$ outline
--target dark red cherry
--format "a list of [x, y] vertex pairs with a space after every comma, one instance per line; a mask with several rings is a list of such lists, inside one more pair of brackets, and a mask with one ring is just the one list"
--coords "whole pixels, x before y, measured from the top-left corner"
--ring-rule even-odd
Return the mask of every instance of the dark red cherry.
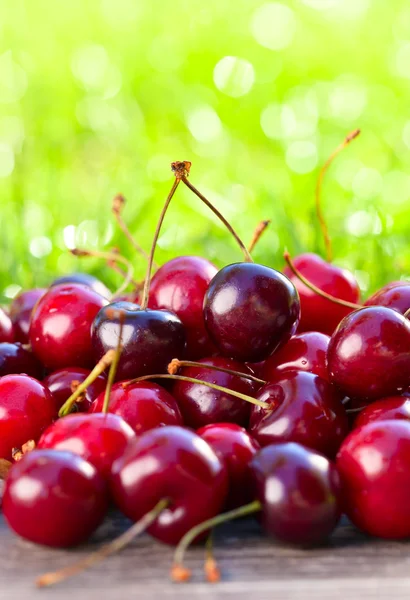
[[101, 280], [89, 274], [85, 273], [72, 273], [67, 275], [59, 277], [54, 280], [50, 286], [51, 287], [62, 284], [70, 284], [72, 283], [77, 284], [84, 285], [91, 289], [102, 296], [106, 299], [111, 300], [112, 295], [110, 291]]
[[0, 379], [0, 457], [10, 460], [13, 448], [19, 448], [30, 440], [37, 441], [42, 433], [57, 416], [54, 401], [48, 389], [35, 379], [24, 375], [8, 375]]
[[285, 441], [296, 442], [318, 451], [329, 457], [334, 457], [348, 430], [347, 416], [339, 395], [335, 388], [325, 380], [314, 374], [301, 371], [289, 371], [278, 375], [277, 379], [263, 387], [257, 395], [258, 399], [269, 403], [270, 409], [253, 406], [251, 414], [250, 427], [250, 432], [262, 446]]
[[370, 306], [374, 305], [383, 306], [396, 310], [403, 314], [410, 308], [410, 282], [401, 281], [403, 282], [393, 282], [383, 287], [365, 301], [365, 305]]
[[217, 515], [223, 507], [227, 491], [227, 469], [206, 441], [196, 434], [181, 427], [164, 427], [147, 432], [131, 445], [125, 455], [114, 463], [111, 484], [111, 490], [116, 504], [124, 514], [134, 521], [138, 520], [155, 506], [162, 499], [169, 498], [170, 505], [160, 515], [148, 531], [151, 535], [165, 543], [172, 544], [178, 543], [183, 535], [194, 526]]
[[[139, 435], [151, 429], [168, 425], [182, 425], [182, 418], [176, 401], [172, 395], [160, 386], [152, 382], [144, 381], [131, 384], [124, 388], [120, 382], [114, 385], [111, 392], [109, 406], [109, 412], [122, 417], [127, 424]], [[103, 392], [91, 406], [90, 413], [100, 413], [103, 407], [105, 394]]]
[[[357, 282], [352, 274], [348, 270], [340, 268], [326, 261], [316, 254], [306, 253], [295, 258], [293, 262], [295, 266], [306, 279], [325, 292], [337, 298], [354, 303], [358, 302], [360, 298], [360, 290]], [[320, 296], [310, 289], [293, 274], [289, 267], [285, 267], [284, 272], [294, 284], [299, 292], [301, 309], [301, 317], [298, 331], [317, 331], [331, 335], [343, 317], [350, 313], [351, 309], [334, 303]]]
[[55, 547], [67, 547], [76, 545], [86, 540], [103, 521], [108, 507], [108, 495], [105, 481], [94, 466], [72, 453], [49, 450], [36, 450], [28, 454], [10, 469], [6, 482], [2, 506], [5, 518], [10, 527], [20, 536], [35, 543]]
[[265, 359], [287, 341], [295, 332], [299, 321], [300, 307], [298, 295], [294, 286], [285, 276], [271, 268], [253, 263], [236, 263], [225, 267], [219, 271], [211, 281], [204, 300], [204, 312], [205, 324], [210, 336], [222, 354], [240, 361], [257, 362]]
[[93, 414], [72, 414], [58, 420], [47, 428], [40, 438], [37, 448], [42, 449], [52, 449], [62, 451], [68, 451], [80, 456], [95, 466], [98, 471], [106, 477], [110, 474], [113, 462], [124, 454], [129, 442], [136, 439], [134, 431], [121, 417], [110, 413], [97, 413]]
[[215, 353], [216, 349], [210, 340], [204, 324], [203, 309], [204, 296], [210, 282], [218, 270], [214, 265], [204, 258], [193, 256], [184, 256], [172, 259], [160, 267], [151, 280], [149, 300], [149, 307], [155, 309], [166, 309], [176, 314], [180, 319], [185, 327], [187, 339], [187, 355], [192, 361]]
[[91, 341], [91, 326], [99, 310], [107, 304], [107, 300], [90, 288], [80, 284], [61, 284], [53, 287], [41, 298], [33, 311], [30, 328], [30, 342], [34, 352], [44, 365], [51, 370], [61, 369], [70, 366], [85, 367], [92, 366], [94, 362]]
[[0, 307], [0, 343], [5, 342], [14, 342], [14, 335], [12, 322], [8, 314]]
[[328, 367], [331, 381], [339, 387], [348, 397], [376, 399], [385, 396], [396, 394], [410, 385], [410, 321], [394, 310], [383, 307], [367, 307], [355, 311], [346, 317], [340, 324], [330, 341], [328, 352]]
[[265, 530], [271, 535], [287, 543], [307, 545], [322, 543], [326, 540], [335, 528], [340, 517], [340, 480], [335, 466], [321, 454], [295, 443], [273, 444], [264, 448], [254, 457], [250, 464], [254, 480], [255, 494], [262, 504], [262, 522]]
[[355, 428], [363, 426], [375, 421], [401, 419], [410, 420], [410, 397], [402, 395], [403, 396], [392, 396], [383, 398], [373, 402], [363, 409], [358, 415], [354, 423]]
[[23, 344], [27, 344], [29, 340], [29, 329], [32, 312], [39, 299], [44, 295], [47, 290], [43, 288], [34, 288], [23, 292], [22, 292], [14, 298], [11, 304], [9, 313], [13, 325], [15, 340]]
[[251, 487], [251, 474], [249, 466], [250, 462], [260, 448], [259, 444], [252, 437], [246, 430], [238, 425], [231, 423], [214, 423], [198, 429], [196, 433], [206, 441], [225, 464], [228, 474], [229, 482], [228, 495], [226, 501], [226, 508], [229, 509], [241, 506], [248, 503], [253, 499], [253, 495]]
[[[50, 374], [44, 379], [43, 384], [49, 389], [53, 396], [58, 411], [64, 403], [71, 395], [74, 389], [76, 382], [82, 383], [92, 371], [75, 367], [68, 367], [68, 368], [57, 370]], [[106, 384], [106, 379], [105, 375], [100, 375], [87, 388], [85, 392], [75, 406], [78, 412], [87, 412], [95, 399], [105, 390]]]
[[300, 370], [310, 372], [320, 376], [323, 379], [328, 379], [327, 364], [327, 351], [330, 339], [327, 335], [317, 332], [308, 332], [294, 335], [287, 343], [264, 362], [259, 371], [261, 377], [269, 382], [271, 378], [275, 378], [280, 372], [291, 370]]
[[8, 343], [0, 343], [0, 377], [10, 374], [26, 374], [37, 379], [42, 379], [44, 372], [44, 370], [41, 364], [31, 351], [26, 349], [19, 343]]
[[365, 533], [384, 538], [408, 538], [410, 534], [410, 507], [408, 491], [410, 487], [410, 422], [398, 419], [371, 423], [353, 430], [342, 444], [337, 457], [337, 467], [342, 480], [344, 499], [344, 510], [353, 523]]
[[119, 301], [111, 304], [101, 309], [92, 325], [92, 337], [95, 361], [100, 360], [108, 350], [117, 348], [120, 326], [120, 317], [114, 313], [121, 311], [124, 319], [122, 341], [122, 351], [117, 372], [117, 380], [132, 379], [143, 375], [166, 372], [167, 365], [174, 357], [183, 355], [185, 348], [185, 334], [184, 327], [178, 317], [169, 311], [161, 310], [141, 310], [139, 306], [128, 302]]

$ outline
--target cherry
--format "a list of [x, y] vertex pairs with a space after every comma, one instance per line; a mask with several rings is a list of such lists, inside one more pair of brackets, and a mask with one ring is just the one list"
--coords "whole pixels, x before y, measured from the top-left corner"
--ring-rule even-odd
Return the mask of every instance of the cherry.
[[400, 281], [402, 282], [393, 282], [383, 287], [370, 297], [365, 303], [366, 306], [370, 306], [375, 305], [388, 307], [396, 310], [404, 315], [410, 307], [410, 282]]
[[334, 457], [341, 443], [348, 431], [347, 417], [339, 395], [335, 388], [325, 380], [314, 374], [301, 371], [290, 371], [278, 374], [277, 378], [262, 388], [257, 395], [257, 399], [266, 402], [271, 406], [267, 409], [256, 405], [252, 409], [250, 423], [250, 432], [262, 446], [280, 442], [296, 442], [318, 451], [330, 457]]
[[240, 361], [257, 362], [265, 359], [287, 341], [295, 333], [299, 320], [300, 308], [298, 295], [294, 286], [284, 275], [268, 267], [252, 263], [236, 263], [222, 268], [211, 281], [204, 300], [204, 312], [205, 324], [210, 336], [222, 354]]
[[401, 395], [403, 396], [392, 396], [383, 398], [370, 404], [359, 413], [354, 423], [355, 428], [363, 426], [376, 421], [398, 419], [410, 420], [410, 400], [409, 396]]
[[192, 359], [202, 358], [215, 352], [215, 348], [211, 342], [205, 328], [203, 313], [203, 304], [204, 296], [210, 282], [218, 270], [213, 264], [204, 258], [193, 256], [183, 256], [172, 259], [159, 268], [152, 278], [150, 287], [149, 302], [149, 307], [155, 309], [166, 309], [176, 314], [180, 319], [185, 327], [187, 338], [187, 355]]
[[381, 397], [395, 394], [408, 387], [410, 383], [410, 322], [399, 313], [389, 308], [381, 307], [367, 307], [355, 311], [346, 317], [340, 324], [330, 341], [328, 352], [328, 366], [331, 381], [337, 385], [348, 397], [376, 399]]
[[50, 287], [63, 284], [77, 284], [84, 285], [92, 290], [106, 299], [110, 300], [112, 295], [109, 289], [105, 285], [104, 283], [97, 278], [89, 274], [80, 272], [78, 273], [73, 273], [63, 276], [57, 278], [51, 283]]
[[35, 288], [22, 292], [14, 298], [10, 306], [10, 316], [13, 326], [15, 340], [24, 344], [27, 344], [29, 340], [29, 333], [30, 321], [33, 309], [39, 300], [45, 293], [47, 290], [43, 288]]
[[17, 375], [13, 374], [0, 378], [0, 458], [11, 459], [13, 448], [19, 448], [30, 440], [37, 441], [44, 429], [49, 426], [57, 414], [52, 396], [48, 389], [35, 379], [25, 375]]
[[108, 496], [105, 482], [94, 466], [72, 453], [49, 450], [35, 450], [27, 455], [12, 467], [6, 481], [2, 507], [5, 518], [11, 528], [20, 536], [33, 542], [53, 547], [67, 547], [79, 544], [88, 538], [104, 519], [108, 506]]
[[347, 515], [356, 526], [366, 533], [384, 538], [400, 539], [410, 537], [410, 505], [408, 495], [410, 484], [410, 422], [402, 420], [389, 420], [373, 422], [353, 430], [342, 444], [337, 457], [337, 466], [342, 481], [344, 497], [344, 509]]
[[225, 464], [228, 472], [229, 484], [228, 496], [226, 500], [226, 508], [232, 508], [240, 506], [252, 500], [252, 492], [250, 486], [250, 471], [249, 464], [251, 460], [259, 450], [260, 446], [244, 428], [232, 423], [214, 423], [198, 429], [196, 433], [206, 441]]
[[0, 342], [14, 342], [14, 335], [12, 322], [8, 314], [0, 307]]
[[134, 431], [121, 417], [110, 413], [97, 413], [93, 414], [73, 414], [58, 420], [47, 428], [40, 438], [37, 448], [42, 449], [52, 449], [62, 451], [68, 451], [80, 456], [96, 467], [97, 471], [106, 477], [110, 474], [113, 462], [123, 455], [129, 443], [136, 438]]
[[91, 325], [98, 311], [108, 303], [102, 296], [86, 286], [77, 284], [63, 284], [52, 287], [40, 300], [33, 311], [30, 329], [30, 341], [34, 352], [41, 361], [48, 369], [55, 370], [70, 366], [85, 367], [91, 366], [93, 362], [91, 339]]
[[264, 448], [251, 460], [250, 467], [254, 480], [254, 488], [256, 496], [260, 501], [262, 509], [262, 523], [265, 530], [271, 535], [287, 543], [307, 545], [322, 543], [327, 539], [337, 525], [340, 515], [340, 480], [335, 466], [321, 454], [295, 443], [273, 444]]
[[28, 375], [37, 379], [42, 379], [44, 370], [41, 364], [31, 351], [26, 349], [19, 343], [0, 343], [0, 377], [10, 374], [23, 373]]
[[[90, 373], [90, 370], [74, 367], [69, 367], [64, 369], [60, 369], [50, 374], [44, 379], [43, 384], [49, 389], [53, 396], [57, 410], [59, 410], [71, 395], [76, 382], [81, 383], [85, 380]], [[75, 405], [78, 412], [87, 412], [93, 402], [105, 389], [107, 381], [105, 375], [99, 375], [94, 382], [90, 384]]]

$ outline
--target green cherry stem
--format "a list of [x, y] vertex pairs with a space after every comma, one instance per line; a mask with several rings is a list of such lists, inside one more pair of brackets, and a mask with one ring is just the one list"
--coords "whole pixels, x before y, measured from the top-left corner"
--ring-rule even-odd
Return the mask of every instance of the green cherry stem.
[[265, 386], [267, 382], [253, 375], [230, 369], [207, 364], [195, 361], [181, 360], [175, 358], [169, 363], [168, 368], [168, 373], [172, 375], [177, 373], [180, 368], [186, 367], [203, 368], [221, 372], [225, 373], [242, 378], [250, 380]]
[[[122, 337], [123, 329], [125, 318], [125, 312], [122, 310], [118, 310], [113, 309], [113, 313], [119, 313], [118, 316], [120, 325], [117, 346], [115, 350], [115, 354], [110, 367], [107, 384], [105, 391], [104, 400], [102, 410], [103, 413], [107, 413], [108, 411], [111, 393], [118, 367], [118, 366], [122, 351]], [[115, 318], [118, 314], [114, 314], [111, 318]]]

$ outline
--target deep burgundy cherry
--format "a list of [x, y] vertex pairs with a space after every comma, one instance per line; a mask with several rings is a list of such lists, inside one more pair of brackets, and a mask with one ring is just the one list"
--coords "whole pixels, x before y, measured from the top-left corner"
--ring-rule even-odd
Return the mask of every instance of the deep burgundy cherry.
[[42, 433], [57, 416], [55, 405], [54, 401], [48, 389], [35, 379], [25, 375], [8, 375], [0, 379], [0, 458], [10, 459], [13, 448], [19, 448], [30, 440], [37, 441]]
[[334, 457], [348, 430], [347, 416], [339, 395], [335, 388], [325, 380], [314, 374], [301, 371], [289, 371], [278, 375], [277, 379], [263, 387], [258, 393], [257, 398], [270, 404], [271, 409], [266, 409], [253, 405], [250, 423], [250, 432], [262, 446], [285, 441], [297, 442], [320, 452], [329, 457]]
[[260, 448], [259, 444], [252, 437], [246, 430], [238, 425], [231, 423], [214, 423], [197, 430], [196, 433], [206, 441], [225, 464], [228, 472], [229, 484], [228, 495], [226, 501], [226, 508], [229, 509], [241, 506], [250, 502], [253, 498], [253, 493], [251, 487], [251, 474], [249, 466], [250, 462]]
[[30, 328], [30, 342], [34, 352], [44, 365], [49, 369], [54, 370], [72, 366], [85, 367], [92, 366], [94, 362], [91, 341], [91, 326], [99, 310], [107, 304], [107, 300], [87, 286], [76, 284], [61, 284], [53, 287], [41, 298], [33, 311]]
[[[168, 425], [182, 425], [182, 417], [176, 401], [173, 396], [162, 387], [152, 382], [145, 381], [135, 383], [123, 388], [121, 383], [115, 384], [110, 395], [109, 412], [120, 416], [139, 435], [151, 429]], [[104, 394], [103, 392], [91, 406], [90, 413], [101, 413], [104, 402]]]
[[393, 395], [410, 386], [410, 321], [394, 310], [383, 307], [366, 307], [350, 314], [341, 322], [331, 339], [328, 351], [328, 364], [330, 379], [348, 396], [355, 398], [363, 398], [376, 399], [384, 396]]
[[10, 374], [26, 374], [37, 379], [43, 379], [44, 370], [41, 364], [31, 351], [25, 348], [19, 343], [0, 343], [0, 377]]
[[52, 449], [62, 451], [68, 451], [80, 456], [95, 466], [99, 473], [106, 477], [110, 474], [113, 462], [124, 454], [129, 442], [136, 439], [133, 429], [119, 416], [109, 413], [97, 413], [93, 414], [72, 414], [58, 420], [47, 428], [40, 438], [37, 448], [42, 449]]
[[27, 344], [29, 340], [29, 333], [30, 321], [33, 309], [39, 300], [45, 293], [47, 290], [43, 288], [34, 288], [22, 292], [14, 298], [11, 304], [9, 313], [13, 326], [15, 340], [23, 344]]
[[[227, 393], [221, 392], [197, 383], [192, 383], [180, 380], [175, 382], [172, 388], [172, 393], [177, 401], [183, 417], [185, 425], [195, 429], [216, 422], [232, 422], [246, 427], [249, 422], [251, 404]], [[185, 367], [180, 370], [180, 375], [215, 384], [253, 397], [259, 386], [250, 380], [204, 367]], [[221, 357], [213, 357], [200, 360], [200, 363], [229, 369], [252, 375], [251, 369], [239, 362]]]
[[264, 448], [254, 457], [250, 464], [254, 480], [255, 494], [262, 504], [262, 524], [269, 534], [287, 543], [307, 545], [323, 543], [336, 527], [341, 513], [340, 502], [340, 480], [335, 466], [321, 454], [295, 443], [273, 444]]
[[89, 274], [80, 272], [78, 273], [73, 273], [63, 276], [59, 277], [54, 280], [50, 286], [51, 287], [62, 284], [70, 284], [72, 283], [84, 285], [88, 287], [105, 298], [109, 300], [111, 299], [112, 295], [110, 291], [101, 280]]
[[8, 314], [0, 307], [0, 342], [14, 342], [14, 335], [12, 322]]
[[287, 341], [295, 332], [299, 322], [300, 306], [298, 295], [294, 286], [285, 276], [271, 268], [253, 263], [236, 263], [225, 267], [219, 271], [211, 281], [204, 300], [204, 312], [205, 324], [210, 336], [222, 354], [240, 361], [257, 362], [265, 359]]
[[152, 278], [151, 282], [149, 300], [149, 307], [155, 309], [166, 309], [176, 314], [181, 320], [185, 327], [187, 339], [187, 356], [191, 360], [196, 360], [213, 354], [216, 350], [210, 339], [205, 327], [203, 313], [203, 302], [206, 291], [210, 282], [218, 270], [213, 264], [204, 258], [193, 256], [181, 256], [173, 259], [161, 266]]
[[95, 467], [80, 457], [68, 452], [61, 452], [50, 450], [36, 450], [28, 454], [11, 468], [7, 478], [2, 506], [5, 518], [11, 528], [20, 536], [33, 542], [53, 547], [67, 547], [79, 544], [87, 539], [102, 522], [108, 507], [108, 495], [105, 480], [97, 471]]
[[[348, 270], [340, 268], [326, 261], [314, 253], [304, 253], [293, 260], [295, 266], [306, 279], [327, 293], [337, 298], [356, 303], [360, 301], [360, 290], [357, 282], [352, 274]], [[294, 284], [299, 292], [301, 308], [301, 317], [298, 331], [318, 331], [331, 335], [343, 317], [352, 310], [334, 303], [320, 296], [311, 290], [292, 273], [289, 267], [285, 267], [284, 272]]]
[[383, 287], [365, 301], [365, 305], [368, 306], [377, 305], [391, 308], [403, 314], [410, 308], [410, 282], [401, 281], [403, 282], [393, 282]]
[[317, 332], [308, 332], [294, 335], [286, 344], [266, 360], [259, 370], [260, 377], [268, 381], [272, 378], [277, 377], [278, 373], [290, 370], [298, 370], [307, 371], [315, 374], [324, 379], [328, 379], [327, 362], [327, 351], [330, 339], [327, 335]]
[[337, 458], [337, 467], [342, 480], [344, 495], [344, 510], [353, 523], [366, 533], [384, 538], [408, 538], [410, 534], [410, 507], [408, 491], [410, 487], [410, 421], [394, 420], [373, 422], [353, 430], [341, 446]]
[[121, 310], [124, 315], [123, 333], [122, 337], [123, 347], [117, 371], [117, 380], [131, 379], [143, 375], [166, 372], [167, 366], [172, 359], [183, 355], [185, 348], [185, 333], [183, 324], [175, 314], [165, 310], [141, 310], [139, 306], [128, 302], [121, 301], [110, 304], [99, 311], [92, 325], [92, 338], [95, 362], [100, 360], [107, 351], [117, 347], [120, 327], [119, 317], [114, 314]]
[[138, 520], [155, 506], [162, 499], [169, 499], [170, 505], [160, 515], [147, 532], [163, 542], [170, 544], [177, 544], [182, 536], [194, 526], [217, 515], [223, 507], [226, 497], [228, 480], [226, 468], [206, 441], [193, 432], [180, 427], [164, 427], [147, 432], [137, 440], [135, 444], [131, 444], [125, 455], [114, 463], [111, 484], [111, 489], [115, 502], [125, 515], [134, 521]]
[[402, 395], [403, 396], [392, 396], [383, 398], [370, 404], [359, 413], [354, 423], [355, 428], [377, 421], [399, 419], [410, 420], [410, 397]]
[[[43, 380], [43, 384], [49, 389], [54, 398], [57, 410], [59, 410], [66, 400], [72, 395], [74, 382], [82, 383], [90, 373], [90, 370], [74, 367], [57, 370], [50, 374]], [[105, 390], [106, 384], [106, 379], [105, 375], [101, 375], [96, 378], [94, 382], [88, 386], [85, 392], [75, 405], [77, 412], [87, 412], [95, 399]]]

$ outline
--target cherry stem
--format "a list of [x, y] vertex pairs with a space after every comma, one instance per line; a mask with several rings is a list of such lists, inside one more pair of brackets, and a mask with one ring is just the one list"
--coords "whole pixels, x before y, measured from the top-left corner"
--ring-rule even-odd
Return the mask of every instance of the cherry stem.
[[194, 361], [180, 360], [176, 358], [169, 363], [167, 370], [169, 374], [173, 375], [177, 373], [179, 368], [184, 367], [204, 368], [225, 373], [242, 378], [248, 379], [262, 385], [266, 385], [267, 381], [257, 378], [256, 376], [238, 371], [227, 368], [211, 365], [204, 363]]
[[228, 521], [261, 511], [262, 506], [258, 499], [248, 504], [216, 516], [197, 525], [190, 529], [181, 539], [174, 553], [174, 560], [171, 572], [171, 578], [177, 582], [187, 580], [183, 578], [179, 578], [180, 574], [186, 570], [183, 564], [185, 552], [193, 541], [201, 534], [207, 530]]
[[107, 384], [105, 391], [104, 400], [102, 410], [103, 413], [107, 413], [108, 411], [111, 393], [112, 389], [115, 379], [123, 347], [122, 346], [122, 337], [123, 329], [125, 318], [125, 312], [122, 310], [118, 311], [114, 310], [113, 312], [118, 313], [119, 323], [120, 323], [118, 340], [116, 349], [115, 350], [115, 355], [110, 367]]
[[54, 572], [46, 573], [36, 579], [36, 587], [47, 587], [61, 582], [80, 573], [104, 560], [104, 559], [121, 550], [134, 540], [137, 536], [141, 534], [157, 519], [160, 514], [169, 504], [168, 499], [161, 499], [153, 509], [146, 514], [126, 531], [114, 540], [104, 545], [98, 550], [73, 564]]
[[216, 583], [220, 581], [221, 577], [220, 569], [214, 556], [213, 549], [213, 531], [211, 530], [207, 539], [206, 544], [205, 558], [204, 567], [204, 571], [206, 578], [207, 582], [212, 583]]
[[254, 231], [252, 239], [248, 247], [248, 252], [251, 254], [259, 240], [264, 232], [270, 224], [272, 220], [262, 220], [257, 226]]
[[[113, 260], [107, 260], [106, 262], [107, 266], [123, 277], [125, 279], [127, 276], [127, 271], [123, 269]], [[130, 283], [138, 290], [144, 285], [134, 279], [131, 279]], [[113, 247], [112, 252], [114, 253], [118, 256], [120, 255], [118, 249]]]
[[350, 408], [345, 409], [345, 412], [349, 414], [353, 413], [357, 413], [362, 411], [365, 407], [364, 406], [362, 407], [352, 408], [348, 409]]
[[7, 476], [8, 473], [10, 469], [13, 465], [13, 463], [3, 458], [0, 458], [0, 480], [4, 480]]
[[[131, 244], [137, 251], [141, 255], [147, 260], [149, 259], [149, 255], [147, 253], [136, 241], [122, 217], [122, 211], [126, 202], [125, 197], [121, 194], [117, 194], [114, 198], [112, 204], [112, 211], [117, 222], [117, 223]], [[154, 266], [157, 267], [154, 261]]]
[[321, 169], [317, 181], [315, 194], [316, 200], [316, 212], [321, 228], [326, 250], [326, 257], [328, 262], [331, 262], [333, 257], [332, 252], [332, 245], [325, 219], [323, 214], [321, 200], [321, 194], [324, 177], [331, 164], [338, 154], [360, 134], [360, 129], [357, 129], [347, 135], [342, 143], [333, 151], [324, 164]]
[[293, 273], [303, 284], [315, 293], [320, 296], [334, 303], [354, 310], [359, 309], [364, 307], [359, 304], [350, 302], [333, 296], [327, 293], [319, 288], [303, 276], [299, 270], [296, 267], [288, 251], [285, 251], [284, 255], [283, 255], [286, 262]]
[[77, 400], [87, 388], [90, 385], [111, 365], [115, 358], [117, 352], [113, 349], [110, 349], [100, 360], [83, 382], [79, 384], [77, 388], [62, 406], [59, 411], [58, 416], [61, 417], [68, 415], [70, 413]]
[[133, 276], [134, 270], [132, 263], [122, 256], [117, 253], [109, 252], [105, 252], [94, 250], [87, 250], [75, 248], [70, 250], [73, 255], [79, 257], [93, 257], [105, 259], [107, 261], [121, 262], [123, 264], [127, 267], [127, 271], [126, 276], [124, 281], [121, 285], [113, 294], [113, 298], [120, 296], [123, 292], [133, 280]]
[[410, 319], [410, 308], [404, 313], [404, 317], [408, 319], [409, 317]]

